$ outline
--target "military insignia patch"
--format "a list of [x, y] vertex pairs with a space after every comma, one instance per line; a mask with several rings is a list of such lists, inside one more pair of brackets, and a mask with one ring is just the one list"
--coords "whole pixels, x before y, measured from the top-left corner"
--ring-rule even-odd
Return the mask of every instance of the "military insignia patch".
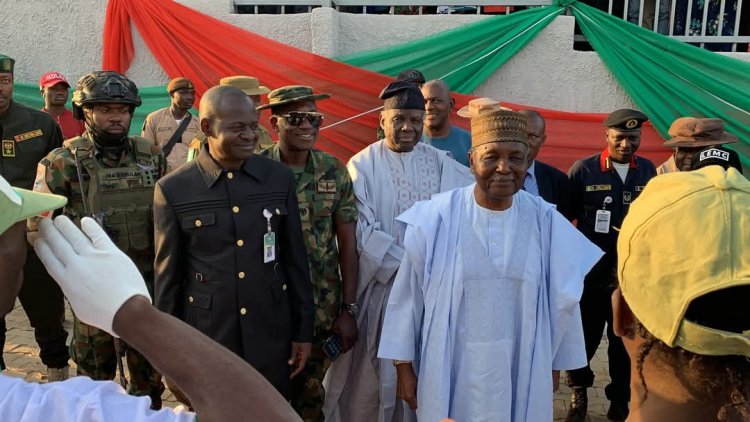
[[17, 135], [14, 138], [16, 142], [20, 142], [37, 137], [43, 136], [43, 132], [41, 130], [41, 129], [37, 129]]
[[16, 156], [15, 147], [15, 142], [12, 140], [3, 140], [2, 143], [2, 156], [5, 157], [14, 157]]
[[627, 191], [624, 191], [623, 194], [623, 204], [630, 204], [632, 200], [632, 193]]
[[584, 188], [586, 192], [607, 191], [612, 190], [612, 186], [608, 184], [604, 185], [588, 185]]
[[631, 129], [635, 128], [638, 124], [638, 120], [634, 119], [630, 119], [625, 123], [626, 128]]
[[310, 220], [310, 215], [308, 207], [304, 205], [300, 204], [299, 207], [300, 217], [301, 221], [305, 222]]
[[635, 190], [636, 192], [640, 192], [644, 190], [645, 186], [635, 186]]
[[317, 186], [317, 190], [318, 192], [329, 193], [335, 193], [336, 191], [336, 184], [335, 180], [322, 180], [318, 182]]

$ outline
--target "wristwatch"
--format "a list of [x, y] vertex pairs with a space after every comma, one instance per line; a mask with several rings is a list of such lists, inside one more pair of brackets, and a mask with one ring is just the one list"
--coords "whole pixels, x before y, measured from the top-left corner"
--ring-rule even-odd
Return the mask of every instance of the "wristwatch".
[[345, 311], [351, 315], [351, 316], [356, 317], [360, 309], [358, 304], [356, 303], [352, 303], [348, 304], [342, 304], [342, 310]]

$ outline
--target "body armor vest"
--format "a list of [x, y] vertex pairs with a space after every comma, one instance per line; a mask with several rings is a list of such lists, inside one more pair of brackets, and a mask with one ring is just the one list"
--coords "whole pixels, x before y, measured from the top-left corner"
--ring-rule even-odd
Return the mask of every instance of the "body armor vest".
[[95, 156], [95, 149], [91, 140], [81, 137], [65, 142], [74, 154], [80, 180], [82, 207], [86, 214], [96, 219], [120, 249], [132, 258], [139, 255], [151, 255], [153, 250], [153, 216], [152, 209], [154, 186], [162, 172], [159, 155], [154, 153], [152, 142], [139, 138], [129, 138], [131, 148], [126, 152], [135, 158], [122, 167], [105, 167]]

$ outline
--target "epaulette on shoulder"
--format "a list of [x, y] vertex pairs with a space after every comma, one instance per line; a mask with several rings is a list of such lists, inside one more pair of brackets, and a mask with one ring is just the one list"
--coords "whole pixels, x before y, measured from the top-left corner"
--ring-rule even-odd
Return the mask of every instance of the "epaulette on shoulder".
[[46, 156], [40, 161], [40, 164], [50, 168], [57, 167], [64, 167], [66, 162], [69, 160], [74, 161], [74, 151], [65, 146], [64, 147], [60, 147], [53, 150]]
[[132, 141], [137, 153], [154, 156], [159, 155], [162, 151], [161, 147], [154, 142], [148, 139], [138, 136], [129, 137]]
[[72, 138], [68, 139], [63, 142], [63, 148], [68, 149], [74, 151], [78, 148], [85, 148], [87, 149], [92, 147], [94, 145], [90, 139], [83, 137], [79, 136]]

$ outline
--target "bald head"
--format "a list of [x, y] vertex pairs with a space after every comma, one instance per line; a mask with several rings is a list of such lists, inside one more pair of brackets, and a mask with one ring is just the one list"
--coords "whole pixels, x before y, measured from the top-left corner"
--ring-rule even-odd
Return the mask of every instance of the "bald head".
[[258, 114], [252, 101], [245, 93], [235, 87], [227, 86], [217, 86], [208, 90], [201, 99], [199, 109], [201, 131], [207, 136], [209, 153], [224, 169], [238, 169], [253, 153], [257, 138], [258, 122]]
[[425, 117], [424, 124], [427, 135], [434, 138], [439, 138], [447, 136], [450, 132], [450, 126], [449, 117], [455, 103], [451, 95], [450, 87], [442, 80], [430, 80], [422, 86], [421, 91], [424, 97], [425, 105]]
[[527, 120], [527, 132], [529, 144], [529, 163], [531, 163], [537, 156], [541, 147], [544, 143], [546, 139], [546, 124], [542, 115], [536, 111], [527, 109], [518, 111], [525, 116]]
[[199, 106], [199, 116], [201, 120], [206, 119], [214, 119], [222, 109], [227, 107], [221, 106], [225, 103], [239, 104], [248, 103], [253, 110], [255, 106], [252, 101], [246, 94], [237, 88], [230, 86], [214, 86], [205, 92], [201, 99]]

